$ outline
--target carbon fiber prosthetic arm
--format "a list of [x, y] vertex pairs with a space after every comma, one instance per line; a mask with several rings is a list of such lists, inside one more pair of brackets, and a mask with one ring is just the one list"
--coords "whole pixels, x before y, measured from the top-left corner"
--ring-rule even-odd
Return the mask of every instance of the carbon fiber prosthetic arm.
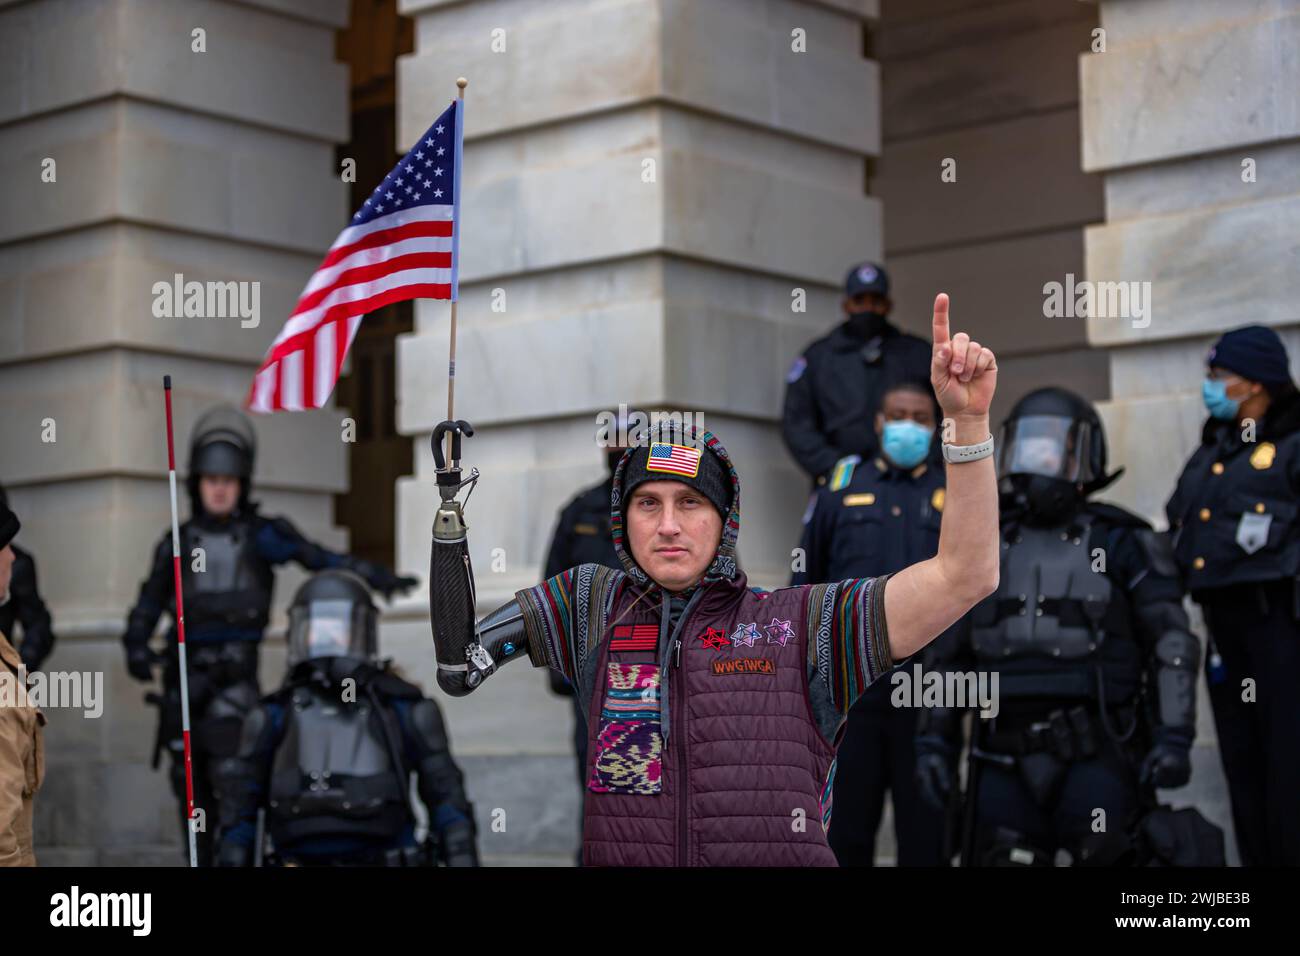
[[[460, 434], [473, 435], [472, 428], [465, 422], [444, 422], [434, 430], [433, 445], [441, 502], [434, 516], [429, 583], [431, 627], [438, 665], [438, 685], [450, 696], [463, 696], [473, 691], [501, 665], [528, 652], [522, 610], [514, 599], [492, 612], [479, 622], [475, 620], [476, 595], [462, 504], [454, 498], [461, 488], [478, 480], [476, 470], [462, 483], [458, 466]], [[441, 441], [445, 433], [453, 432], [453, 459], [451, 468], [443, 467]]]

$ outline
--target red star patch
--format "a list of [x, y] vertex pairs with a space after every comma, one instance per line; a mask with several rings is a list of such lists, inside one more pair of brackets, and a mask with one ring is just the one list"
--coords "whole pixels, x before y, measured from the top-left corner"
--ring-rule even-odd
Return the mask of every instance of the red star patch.
[[710, 627], [700, 638], [706, 648], [720, 650], [730, 646], [730, 642], [727, 637], [725, 631], [716, 629]]

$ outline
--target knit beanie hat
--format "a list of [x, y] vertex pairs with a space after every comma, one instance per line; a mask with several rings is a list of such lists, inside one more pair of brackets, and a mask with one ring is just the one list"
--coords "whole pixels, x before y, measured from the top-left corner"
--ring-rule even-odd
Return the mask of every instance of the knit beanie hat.
[[1265, 385], [1283, 385], [1291, 382], [1287, 352], [1280, 338], [1273, 329], [1260, 325], [1251, 325], [1225, 332], [1210, 350], [1206, 362], [1207, 366], [1222, 368], [1236, 373], [1248, 380]]
[[666, 443], [654, 443], [631, 450], [631, 456], [624, 469], [621, 500], [626, 502], [637, 486], [650, 481], [665, 480], [679, 481], [696, 489], [714, 505], [725, 521], [730, 509], [731, 483], [721, 462], [711, 453], [702, 448]]

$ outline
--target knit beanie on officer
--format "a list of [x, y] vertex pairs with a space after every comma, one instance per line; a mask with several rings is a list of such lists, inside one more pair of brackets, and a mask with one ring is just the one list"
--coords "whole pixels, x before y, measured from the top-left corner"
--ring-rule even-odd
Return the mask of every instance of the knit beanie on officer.
[[679, 481], [696, 489], [714, 505], [725, 521], [730, 511], [731, 483], [723, 466], [716, 456], [704, 449], [685, 445], [655, 443], [634, 448], [623, 472], [621, 501], [626, 502], [637, 486], [650, 481], [665, 480]]
[[1236, 373], [1246, 379], [1266, 386], [1291, 384], [1288, 356], [1281, 339], [1273, 329], [1260, 325], [1251, 325], [1225, 332], [1209, 351], [1206, 361], [1207, 366], [1222, 368]]

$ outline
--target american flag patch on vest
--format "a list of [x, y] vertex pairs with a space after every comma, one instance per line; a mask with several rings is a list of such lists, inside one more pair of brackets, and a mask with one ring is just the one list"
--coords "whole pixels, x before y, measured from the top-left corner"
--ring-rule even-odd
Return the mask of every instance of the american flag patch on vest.
[[620, 625], [615, 627], [610, 645], [611, 651], [655, 651], [658, 643], [658, 626], [650, 624], [642, 625]]

